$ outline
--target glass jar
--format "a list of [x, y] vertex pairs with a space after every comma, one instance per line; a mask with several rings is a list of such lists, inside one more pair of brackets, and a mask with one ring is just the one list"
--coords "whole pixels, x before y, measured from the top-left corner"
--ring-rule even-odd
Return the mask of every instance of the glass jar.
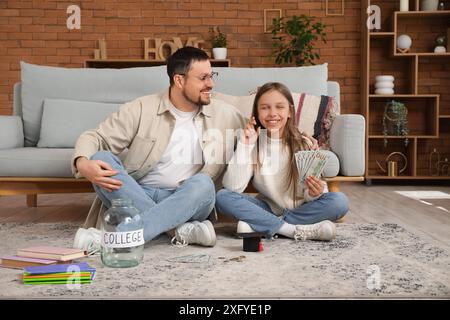
[[130, 267], [137, 266], [143, 259], [144, 238], [143, 229], [143, 221], [138, 211], [133, 205], [132, 200], [124, 199], [112, 199], [111, 206], [108, 210], [104, 212], [103, 217], [101, 230], [102, 234], [101, 243], [101, 257], [103, 264], [109, 267]]

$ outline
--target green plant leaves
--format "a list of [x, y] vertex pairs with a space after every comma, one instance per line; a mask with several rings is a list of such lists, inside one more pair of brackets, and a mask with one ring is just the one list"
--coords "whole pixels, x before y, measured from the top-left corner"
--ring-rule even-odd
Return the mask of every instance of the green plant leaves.
[[319, 54], [314, 51], [314, 42], [320, 39], [326, 43], [326, 34], [324, 31], [325, 25], [320, 22], [314, 22], [313, 18], [305, 15], [295, 16], [295, 15], [288, 20], [283, 17], [273, 19], [273, 26], [271, 31], [273, 40], [271, 57], [275, 57], [275, 63], [280, 64], [284, 63], [289, 64], [293, 62], [299, 66], [303, 65], [314, 64], [314, 60], [320, 58]]
[[220, 31], [219, 27], [214, 27], [216, 28], [210, 28], [211, 38], [211, 40], [213, 48], [225, 48], [227, 45], [227, 39], [226, 35], [222, 32]]

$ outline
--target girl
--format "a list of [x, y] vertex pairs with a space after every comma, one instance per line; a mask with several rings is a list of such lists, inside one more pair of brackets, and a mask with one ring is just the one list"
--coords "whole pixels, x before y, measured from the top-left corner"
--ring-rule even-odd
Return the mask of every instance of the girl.
[[[256, 232], [263, 233], [268, 237], [278, 234], [298, 240], [314, 239], [319, 240], [332, 240], [335, 236], [335, 226], [333, 222], [344, 216], [348, 209], [348, 199], [343, 193], [327, 191], [325, 182], [312, 176], [308, 176], [303, 186], [298, 183], [298, 173], [294, 154], [298, 151], [315, 149], [314, 139], [299, 132], [294, 122], [294, 105], [292, 96], [288, 88], [280, 83], [267, 83], [258, 89], [254, 100], [252, 117], [240, 135], [240, 140], [223, 179], [224, 188], [217, 193], [216, 204], [219, 210], [224, 214], [230, 215], [239, 220], [237, 233]], [[257, 197], [242, 194], [252, 177], [254, 186], [259, 193]]]

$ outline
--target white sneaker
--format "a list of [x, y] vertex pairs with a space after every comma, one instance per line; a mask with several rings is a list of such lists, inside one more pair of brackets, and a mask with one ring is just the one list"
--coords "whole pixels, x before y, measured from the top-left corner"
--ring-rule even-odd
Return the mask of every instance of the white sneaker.
[[175, 233], [175, 237], [173, 237], [171, 241], [173, 245], [178, 246], [185, 246], [189, 244], [198, 244], [204, 246], [214, 246], [216, 243], [216, 236], [215, 231], [213, 225], [210, 220], [206, 220], [202, 222], [197, 221], [187, 222], [183, 224], [176, 228]]
[[328, 220], [325, 220], [315, 224], [305, 225], [296, 225], [295, 227], [296, 229], [294, 235], [294, 239], [298, 241], [299, 240], [323, 240], [328, 241], [334, 238], [336, 234], [336, 229], [334, 223]]
[[249, 224], [244, 221], [238, 221], [237, 228], [237, 233], [252, 233], [256, 232]]
[[88, 255], [92, 255], [100, 252], [101, 248], [101, 231], [97, 229], [93, 228], [86, 229], [82, 228], [79, 228], [76, 233], [73, 245], [74, 248], [83, 249], [87, 251]]

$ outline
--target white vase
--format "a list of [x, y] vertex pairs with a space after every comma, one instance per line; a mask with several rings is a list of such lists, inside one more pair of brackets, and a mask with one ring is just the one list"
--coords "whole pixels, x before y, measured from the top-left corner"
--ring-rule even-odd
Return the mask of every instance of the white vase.
[[375, 77], [376, 81], [374, 87], [375, 85], [375, 94], [384, 95], [393, 95], [395, 91], [394, 90], [394, 82], [395, 78], [391, 75], [379, 75]]
[[443, 46], [436, 46], [434, 50], [434, 53], [446, 53], [446, 48]]
[[227, 48], [214, 48], [212, 49], [213, 53], [214, 59], [219, 59], [221, 60], [226, 59], [227, 55]]
[[404, 11], [409, 11], [409, 0], [400, 0], [400, 11], [406, 12]]
[[393, 89], [385, 88], [375, 89], [375, 94], [382, 95], [392, 95], [394, 94], [394, 90]]
[[375, 77], [375, 79], [377, 82], [388, 81], [392, 82], [396, 80], [395, 79], [394, 76], [390, 75], [379, 75]]
[[439, 0], [421, 0], [421, 10], [424, 11], [434, 11], [438, 9]]
[[375, 88], [378, 89], [383, 89], [385, 88], [390, 89], [394, 89], [394, 82], [392, 81], [380, 81], [375, 83]]

